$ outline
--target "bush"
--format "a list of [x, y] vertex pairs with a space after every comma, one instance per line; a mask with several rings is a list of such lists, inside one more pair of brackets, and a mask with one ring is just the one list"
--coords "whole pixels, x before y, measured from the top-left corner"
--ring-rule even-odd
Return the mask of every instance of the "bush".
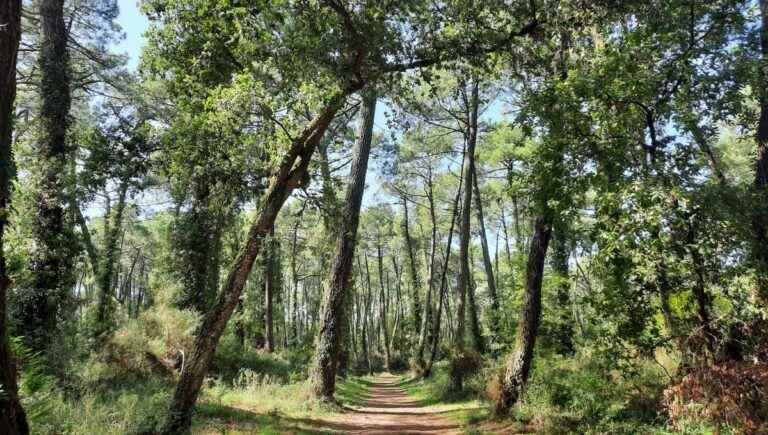
[[746, 433], [768, 433], [768, 364], [757, 364], [730, 361], [718, 365], [698, 369], [687, 375], [677, 384], [664, 391], [664, 403], [675, 427], [680, 430], [692, 421], [706, 421], [718, 426], [724, 425]]

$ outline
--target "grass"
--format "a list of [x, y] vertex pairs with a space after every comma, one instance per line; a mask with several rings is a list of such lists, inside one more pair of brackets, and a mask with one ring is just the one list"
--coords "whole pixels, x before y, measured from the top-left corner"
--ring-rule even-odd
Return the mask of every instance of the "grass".
[[[247, 434], [280, 434], [288, 432], [299, 434], [316, 434], [325, 432], [315, 429], [324, 427], [322, 419], [338, 412], [338, 408], [315, 400], [310, 393], [306, 382], [283, 385], [253, 379], [234, 388], [223, 385], [213, 385], [206, 388], [197, 408], [197, 413], [193, 423], [193, 434], [205, 435], [222, 434], [232, 435]], [[364, 377], [350, 377], [337, 383], [337, 398], [341, 404], [354, 405], [364, 401], [368, 388], [369, 380]]]

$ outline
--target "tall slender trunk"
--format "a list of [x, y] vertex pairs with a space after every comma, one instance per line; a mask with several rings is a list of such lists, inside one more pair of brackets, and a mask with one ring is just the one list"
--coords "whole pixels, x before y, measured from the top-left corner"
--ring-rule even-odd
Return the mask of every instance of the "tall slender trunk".
[[333, 96], [322, 110], [293, 142], [286, 154], [282, 159], [262, 199], [259, 211], [252, 223], [245, 243], [233, 264], [213, 306], [205, 315], [196, 338], [193, 350], [178, 383], [170, 404], [169, 417], [162, 431], [163, 434], [181, 434], [188, 432], [191, 422], [192, 411], [220, 338], [236, 306], [256, 258], [261, 251], [263, 239], [271, 229], [283, 204], [294, 189], [308, 183], [309, 179], [308, 168], [314, 150], [337, 112], [344, 104], [347, 96], [359, 89], [364, 83], [356, 83]]
[[428, 172], [426, 197], [428, 201], [431, 224], [431, 241], [429, 257], [429, 269], [428, 284], [426, 290], [424, 301], [424, 315], [422, 319], [416, 355], [416, 364], [422, 370], [424, 366], [424, 352], [426, 345], [428, 328], [432, 315], [431, 311], [432, 307], [432, 296], [434, 287], [435, 261], [437, 246], [437, 222], [434, 197], [434, 189], [432, 177], [432, 169], [430, 165]]
[[472, 343], [475, 351], [481, 354], [485, 353], [486, 347], [485, 340], [482, 334], [482, 330], [480, 322], [480, 313], [475, 299], [476, 283], [474, 276], [470, 268], [470, 275], [467, 293], [467, 302], [468, 312], [470, 316], [470, 331], [472, 339]]
[[419, 295], [419, 290], [420, 286], [418, 276], [417, 266], [409, 227], [410, 225], [407, 197], [404, 193], [401, 198], [403, 206], [404, 217], [403, 220], [403, 230], [404, 242], [409, 262], [408, 261], [412, 299], [413, 331], [418, 331], [421, 324], [421, 305]]
[[9, 435], [25, 435], [29, 433], [26, 415], [18, 397], [17, 374], [16, 365], [8, 339], [6, 301], [11, 282], [6, 270], [6, 260], [4, 250], [4, 232], [9, 214], [11, 200], [10, 195], [10, 188], [15, 172], [12, 146], [13, 136], [14, 104], [16, 92], [16, 69], [21, 33], [21, 0], [6, 0], [0, 6], [0, 23], [5, 24], [0, 29], [0, 163], [0, 226], [0, 388], [5, 393], [0, 399], [0, 427], [4, 427]]
[[445, 256], [440, 278], [440, 293], [435, 320], [433, 324], [432, 342], [430, 356], [422, 372], [422, 377], [429, 377], [437, 354], [443, 309], [446, 301], [447, 287], [447, 273], [449, 264], [455, 226], [458, 217], [459, 203], [462, 191], [463, 177], [460, 176], [459, 185], [453, 203], [453, 208], [445, 251]]
[[45, 351], [56, 332], [61, 309], [74, 282], [73, 274], [74, 243], [66, 221], [64, 206], [67, 202], [64, 175], [66, 171], [69, 152], [65, 142], [71, 101], [69, 59], [67, 46], [68, 30], [64, 21], [63, 0], [40, 0], [39, 5], [41, 32], [41, 41], [39, 57], [41, 106], [39, 115], [40, 127], [35, 174], [34, 194], [37, 207], [33, 220], [33, 233], [37, 249], [30, 255], [31, 294], [20, 307], [21, 319], [27, 344], [35, 351]]
[[488, 244], [484, 221], [484, 216], [481, 197], [477, 177], [476, 169], [473, 173], [473, 186], [477, 217], [482, 248], [484, 266], [488, 288], [488, 293], [491, 304], [491, 309], [489, 314], [490, 324], [490, 329], [494, 334], [498, 329], [498, 325], [499, 303], [494, 275], [493, 267]]
[[385, 293], [383, 258], [381, 236], [380, 233], [377, 242], [377, 252], [378, 270], [380, 289], [380, 305], [379, 309], [380, 313], [380, 321], [382, 333], [384, 341], [385, 366], [386, 370], [390, 370], [390, 339], [387, 321], [387, 305]]
[[756, 133], [757, 151], [757, 156], [754, 186], [756, 195], [755, 212], [753, 219], [753, 226], [755, 238], [754, 245], [754, 251], [757, 269], [758, 290], [764, 304], [768, 306], [768, 90], [766, 86], [768, 82], [768, 0], [760, 0], [761, 22], [760, 40], [761, 44], [761, 54], [760, 65], [758, 69], [759, 86], [757, 90], [760, 108], [760, 115]]
[[496, 415], [506, 415], [517, 401], [521, 395], [528, 378], [532, 362], [535, 343], [537, 337], [541, 314], [541, 289], [546, 255], [552, 231], [550, 222], [544, 216], [540, 216], [536, 219], [527, 264], [525, 290], [521, 316], [519, 322], [515, 349], [507, 358], [501, 380], [501, 391], [496, 403], [495, 409]]
[[128, 186], [128, 181], [121, 181], [118, 194], [118, 201], [111, 216], [105, 217], [111, 221], [108, 232], [105, 236], [105, 244], [102, 263], [99, 267], [98, 281], [99, 291], [97, 303], [97, 325], [94, 333], [97, 338], [111, 331], [112, 316], [114, 309], [112, 293], [113, 281], [113, 277], [118, 259], [118, 239], [122, 231], [122, 224], [126, 201]]
[[[457, 281], [458, 291], [458, 298], [456, 310], [457, 315], [455, 343], [457, 357], [463, 357], [464, 347], [466, 299], [469, 288], [469, 253], [472, 192], [471, 184], [474, 168], [474, 157], [477, 138], [479, 95], [478, 83], [474, 80], [471, 85], [471, 94], [469, 98], [467, 110], [469, 115], [469, 128], [467, 136], [467, 149], [462, 169], [463, 177], [467, 182], [467, 188], [464, 189], [460, 225], [460, 233], [459, 256], [460, 267]], [[460, 370], [456, 370], [452, 379], [454, 389], [460, 391], [463, 387], [463, 375]]]
[[376, 103], [376, 94], [372, 91], [365, 91], [363, 97], [364, 101], [355, 152], [350, 172], [350, 179], [346, 194], [339, 233], [337, 240], [335, 255], [326, 286], [323, 311], [314, 363], [313, 384], [313, 391], [316, 396], [331, 400], [334, 394], [337, 362], [341, 340], [341, 330], [346, 323], [345, 303], [349, 286], [357, 237], [357, 231], [371, 145]]

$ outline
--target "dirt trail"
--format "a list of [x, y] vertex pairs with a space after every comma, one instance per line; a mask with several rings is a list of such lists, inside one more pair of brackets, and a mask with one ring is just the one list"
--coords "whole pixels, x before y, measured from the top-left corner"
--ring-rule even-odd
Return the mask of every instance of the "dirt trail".
[[461, 430], [457, 424], [442, 416], [445, 411], [437, 407], [427, 407], [414, 400], [398, 385], [402, 379], [390, 374], [382, 374], [369, 384], [370, 389], [364, 402], [358, 406], [347, 407], [347, 412], [324, 421], [323, 429], [337, 433], [354, 434], [460, 434]]

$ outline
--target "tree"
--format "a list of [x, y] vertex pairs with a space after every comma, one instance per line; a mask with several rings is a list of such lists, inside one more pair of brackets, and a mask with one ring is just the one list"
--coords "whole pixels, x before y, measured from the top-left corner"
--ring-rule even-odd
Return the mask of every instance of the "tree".
[[376, 103], [376, 94], [370, 90], [364, 93], [357, 142], [350, 172], [350, 179], [347, 189], [333, 263], [326, 283], [321, 321], [314, 360], [312, 380], [314, 394], [318, 397], [332, 401], [335, 388], [335, 381], [342, 335], [342, 329], [346, 324], [346, 308], [357, 236], [357, 230], [371, 146]]
[[13, 136], [14, 104], [16, 93], [16, 69], [21, 32], [21, 0], [11, 0], [3, 3], [0, 7], [0, 23], [4, 23], [0, 31], [0, 163], [0, 226], [0, 388], [3, 392], [0, 402], [0, 425], [10, 435], [24, 435], [29, 433], [26, 415], [18, 398], [17, 370], [9, 340], [6, 305], [8, 290], [12, 284], [6, 269], [4, 236], [9, 214], [9, 208], [11, 203], [10, 190], [11, 183], [15, 175], [12, 146]]

